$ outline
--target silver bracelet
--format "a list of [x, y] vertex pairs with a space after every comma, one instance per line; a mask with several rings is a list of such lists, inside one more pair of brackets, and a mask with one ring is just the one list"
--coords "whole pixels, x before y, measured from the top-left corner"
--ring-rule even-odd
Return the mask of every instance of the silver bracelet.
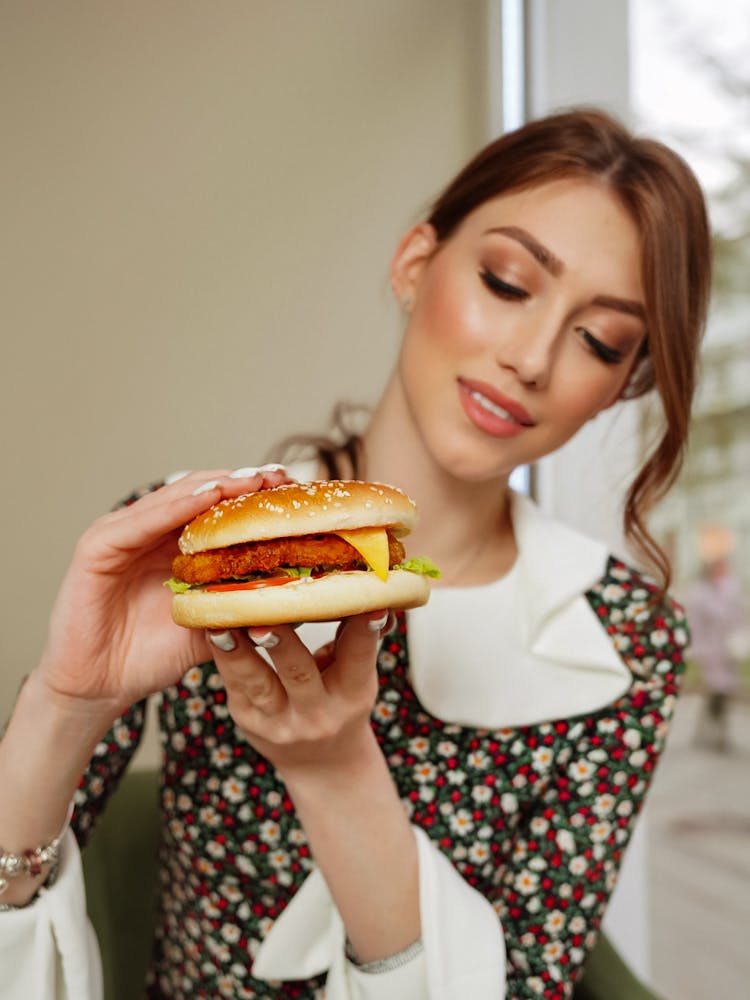
[[364, 963], [360, 962], [351, 944], [347, 938], [346, 947], [346, 956], [357, 967], [360, 972], [368, 974], [375, 974], [387, 972], [405, 965], [422, 952], [423, 948], [421, 937], [401, 951], [385, 958]]
[[56, 863], [51, 866], [47, 876], [31, 898], [23, 903], [16, 904], [0, 903], [0, 913], [10, 912], [24, 909], [31, 906], [43, 892], [50, 888], [54, 885], [59, 873], [59, 864]]
[[46, 843], [19, 853], [7, 852], [0, 846], [0, 897], [8, 889], [10, 879], [26, 875], [35, 877], [41, 874], [45, 865], [51, 865], [54, 869], [59, 861], [59, 852], [61, 841], [67, 829], [73, 810], [73, 803], [71, 802], [64, 824], [59, 834], [53, 839]]

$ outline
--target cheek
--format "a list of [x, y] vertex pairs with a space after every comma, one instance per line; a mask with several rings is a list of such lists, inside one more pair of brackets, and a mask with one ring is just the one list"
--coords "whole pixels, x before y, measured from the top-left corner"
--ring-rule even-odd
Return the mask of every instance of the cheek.
[[460, 282], [448, 268], [434, 270], [424, 285], [413, 318], [421, 336], [429, 340], [432, 347], [446, 354], [473, 353], [486, 347], [488, 342], [487, 329], [478, 295], [469, 277]]
[[594, 372], [587, 366], [581, 365], [573, 375], [559, 384], [560, 391], [565, 397], [564, 402], [561, 398], [561, 407], [568, 415], [571, 421], [583, 424], [607, 408], [618, 399], [626, 378], [618, 372], [616, 376], [609, 372]]

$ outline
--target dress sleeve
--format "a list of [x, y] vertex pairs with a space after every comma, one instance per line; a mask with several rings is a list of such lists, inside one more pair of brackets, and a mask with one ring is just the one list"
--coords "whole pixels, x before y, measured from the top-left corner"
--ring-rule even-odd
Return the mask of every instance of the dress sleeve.
[[539, 779], [544, 784], [534, 814], [523, 817], [514, 840], [512, 858], [502, 874], [500, 895], [495, 904], [504, 927], [508, 959], [508, 998], [570, 998], [587, 956], [596, 940], [606, 905], [615, 885], [622, 857], [663, 747], [674, 710], [679, 681], [684, 669], [683, 650], [687, 641], [687, 630], [680, 607], [672, 605], [657, 613], [645, 611], [610, 628], [615, 643], [635, 677], [628, 692], [607, 708], [591, 716], [560, 722], [555, 727], [565, 742], [549, 774]]
[[143, 732], [147, 702], [143, 701], [134, 705], [116, 721], [97, 746], [86, 770], [82, 776], [74, 797], [74, 809], [71, 821], [71, 827], [80, 847], [85, 847], [89, 837], [110, 796], [118, 786], [140, 742]]

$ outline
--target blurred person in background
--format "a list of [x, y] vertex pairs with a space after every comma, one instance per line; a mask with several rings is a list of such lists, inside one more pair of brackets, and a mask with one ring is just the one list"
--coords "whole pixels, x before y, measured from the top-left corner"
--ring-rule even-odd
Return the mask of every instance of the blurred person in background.
[[699, 744], [721, 752], [730, 750], [729, 723], [729, 704], [739, 685], [738, 662], [745, 623], [741, 583], [732, 566], [732, 556], [736, 542], [733, 533], [722, 526], [706, 525], [699, 530], [698, 548], [701, 565], [700, 575], [691, 585], [685, 597], [692, 637], [690, 656], [699, 669], [705, 692], [705, 703], [696, 728], [696, 739]]

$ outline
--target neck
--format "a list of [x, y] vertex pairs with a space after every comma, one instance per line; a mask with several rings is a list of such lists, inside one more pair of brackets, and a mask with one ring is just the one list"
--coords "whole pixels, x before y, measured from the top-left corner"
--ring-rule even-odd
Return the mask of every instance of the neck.
[[416, 501], [420, 514], [419, 524], [405, 541], [408, 554], [429, 556], [441, 569], [443, 585], [476, 585], [489, 582], [505, 574], [513, 564], [516, 554], [506, 476], [499, 475], [491, 480], [477, 482], [460, 479], [437, 463], [427, 449], [412, 418], [398, 379], [395, 373], [389, 382], [363, 438], [364, 450], [363, 478], [390, 483], [406, 491]]

